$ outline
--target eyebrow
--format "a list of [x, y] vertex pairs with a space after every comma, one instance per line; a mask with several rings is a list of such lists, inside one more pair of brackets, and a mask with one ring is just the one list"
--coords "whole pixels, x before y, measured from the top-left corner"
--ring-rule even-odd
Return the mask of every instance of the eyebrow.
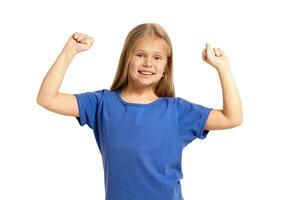
[[[163, 54], [165, 53], [159, 52], [158, 51], [153, 53], [158, 54], [164, 55]], [[144, 52], [144, 50], [140, 49], [135, 51], [140, 51]]]

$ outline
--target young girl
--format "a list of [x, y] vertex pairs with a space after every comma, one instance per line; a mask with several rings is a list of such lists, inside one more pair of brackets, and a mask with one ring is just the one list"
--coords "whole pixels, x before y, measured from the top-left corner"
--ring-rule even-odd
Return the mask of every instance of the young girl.
[[43, 80], [37, 99], [38, 104], [51, 111], [64, 115], [75, 116], [81, 126], [86, 124], [92, 129], [102, 157], [105, 179], [105, 200], [183, 200], [180, 181], [183, 177], [181, 165], [182, 150], [185, 146], [196, 138], [204, 139], [210, 130], [225, 129], [237, 126], [242, 123], [242, 109], [239, 95], [229, 68], [229, 62], [223, 50], [219, 48], [211, 48], [208, 43], [202, 53], [202, 59], [217, 70], [221, 81], [223, 94], [223, 110], [209, 108], [175, 96], [173, 77], [172, 47], [171, 42], [165, 30], [158, 24], [149, 23], [138, 25], [129, 32], [124, 45], [115, 77], [110, 89], [105, 89], [77, 94], [60, 93], [59, 89], [64, 77], [66, 69], [75, 55], [90, 48], [93, 43], [93, 37], [77, 32], [70, 37], [57, 59]]

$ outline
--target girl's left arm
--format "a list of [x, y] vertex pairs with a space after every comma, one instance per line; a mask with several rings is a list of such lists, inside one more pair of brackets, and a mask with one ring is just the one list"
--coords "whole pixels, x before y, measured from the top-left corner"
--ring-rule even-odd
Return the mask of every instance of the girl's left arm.
[[220, 80], [222, 88], [223, 98], [223, 110], [213, 109], [210, 113], [205, 126], [205, 130], [215, 130], [232, 128], [240, 125], [243, 121], [243, 117], [241, 100], [232, 74], [229, 65], [229, 61], [226, 55], [222, 49], [218, 48], [211, 48], [209, 44], [206, 44], [206, 49], [203, 50], [202, 57], [203, 60], [212, 66], [217, 70]]

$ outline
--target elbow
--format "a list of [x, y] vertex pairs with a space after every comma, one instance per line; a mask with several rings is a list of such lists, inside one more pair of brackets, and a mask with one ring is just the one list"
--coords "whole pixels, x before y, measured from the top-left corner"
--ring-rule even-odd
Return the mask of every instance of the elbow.
[[243, 121], [243, 117], [239, 117], [241, 118], [236, 119], [233, 121], [232, 122], [232, 127], [236, 127], [242, 125]]
[[243, 120], [239, 121], [236, 123], [235, 123], [234, 127], [236, 127], [242, 125], [243, 121], [241, 121]]
[[36, 100], [37, 104], [40, 105], [41, 105], [41, 101], [39, 97], [37, 97]]
[[233, 128], [239, 126], [243, 123], [243, 115], [241, 114], [233, 116], [229, 117], [226, 117], [226, 125], [227, 123], [226, 127], [229, 128]]
[[40, 97], [37, 97], [36, 101], [38, 105], [45, 107], [45, 105], [49, 104], [46, 102], [49, 102], [44, 99]]
[[49, 95], [45, 96], [46, 95], [38, 95], [36, 99], [37, 104], [43, 106], [50, 105], [48, 104], [52, 102], [54, 98], [51, 96], [50, 98]]
[[44, 103], [42, 102], [44, 102], [42, 98], [39, 96], [37, 96], [36, 101], [38, 105], [43, 105]]

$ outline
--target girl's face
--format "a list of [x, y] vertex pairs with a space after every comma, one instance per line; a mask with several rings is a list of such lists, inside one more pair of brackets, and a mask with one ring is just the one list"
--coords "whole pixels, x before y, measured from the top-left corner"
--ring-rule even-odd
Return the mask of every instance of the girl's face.
[[161, 78], [167, 65], [167, 46], [166, 42], [162, 39], [158, 38], [152, 39], [154, 38], [147, 38], [138, 42], [134, 48], [129, 63], [129, 75], [132, 81], [132, 84], [136, 84], [143, 87], [148, 86], [152, 86], [158, 82]]

